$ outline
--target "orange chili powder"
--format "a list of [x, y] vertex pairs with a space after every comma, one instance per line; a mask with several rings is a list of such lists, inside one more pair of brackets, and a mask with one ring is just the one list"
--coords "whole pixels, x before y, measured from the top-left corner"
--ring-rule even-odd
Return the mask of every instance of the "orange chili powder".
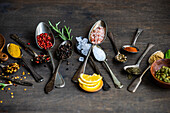
[[137, 52], [137, 49], [133, 47], [127, 47], [123, 49], [127, 51], [130, 52]]

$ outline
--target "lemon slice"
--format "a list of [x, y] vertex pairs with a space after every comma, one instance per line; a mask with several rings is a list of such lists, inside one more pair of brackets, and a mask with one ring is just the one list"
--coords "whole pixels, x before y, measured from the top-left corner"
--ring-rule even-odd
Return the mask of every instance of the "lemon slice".
[[90, 86], [90, 87], [95, 86], [99, 83], [98, 82], [90, 83], [85, 83], [84, 80], [83, 82], [81, 78], [78, 78], [79, 83], [83, 85]]
[[103, 86], [103, 82], [104, 81], [100, 80], [97, 85], [91, 87], [89, 86], [84, 85], [80, 83], [79, 84], [80, 87], [84, 90], [88, 92], [95, 92], [99, 91], [102, 87]]
[[82, 80], [84, 82], [89, 84], [99, 82], [102, 78], [100, 75], [94, 74], [93, 75], [81, 74], [80, 77]]

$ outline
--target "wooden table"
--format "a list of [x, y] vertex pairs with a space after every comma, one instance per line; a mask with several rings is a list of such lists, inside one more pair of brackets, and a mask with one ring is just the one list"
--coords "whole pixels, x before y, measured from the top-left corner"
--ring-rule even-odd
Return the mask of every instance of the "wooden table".
[[[86, 37], [91, 27], [97, 20], [102, 19], [106, 21], [108, 25], [108, 30], [117, 35], [116, 39], [116, 43], [119, 49], [125, 44], [130, 44], [133, 40], [136, 28], [143, 28], [144, 31], [137, 41], [136, 45], [141, 51], [137, 54], [126, 54], [128, 57], [128, 62], [124, 64], [118, 63], [113, 60], [115, 53], [108, 37], [101, 46], [107, 54], [108, 62], [114, 73], [124, 85], [123, 89], [116, 89], [113, 84], [111, 78], [105, 68], [98, 62], [96, 62], [105, 78], [112, 88], [108, 91], [104, 91], [102, 90], [96, 93], [88, 93], [83, 91], [75, 84], [71, 82], [71, 79], [81, 63], [77, 60], [81, 55], [75, 50], [72, 57], [68, 59], [69, 65], [67, 65], [67, 61], [63, 62], [59, 71], [64, 77], [66, 84], [64, 88], [54, 90], [49, 94], [44, 94], [44, 88], [51, 75], [50, 64], [32, 65], [37, 72], [44, 77], [44, 81], [37, 84], [28, 72], [24, 67], [21, 67], [20, 71], [12, 75], [17, 75], [21, 77], [24, 70], [26, 78], [25, 80], [33, 83], [35, 87], [16, 86], [7, 87], [7, 91], [0, 91], [0, 112], [11, 113], [17, 112], [18, 113], [39, 113], [43, 112], [45, 113], [49, 112], [66, 113], [108, 113], [170, 113], [169, 102], [170, 104], [170, 91], [167, 89], [163, 89], [155, 85], [152, 80], [149, 70], [145, 75], [142, 83], [136, 93], [131, 93], [126, 90], [132, 80], [128, 80], [127, 75], [123, 70], [123, 66], [131, 64], [135, 64], [137, 60], [146, 48], [148, 43], [154, 43], [155, 45], [145, 57], [140, 66], [142, 72], [148, 65], [147, 61], [150, 55], [157, 50], [161, 50], [164, 52], [169, 49], [170, 39], [170, 4], [169, 0], [105, 0], [82, 0], [78, 1], [74, 0], [60, 0], [56, 1], [48, 0], [49, 1], [41, 0], [32, 0], [28, 1], [20, 0], [6, 0], [0, 2], [0, 33], [3, 34], [6, 40], [6, 44], [14, 41], [9, 37], [11, 33], [15, 33], [19, 35], [25, 43], [30, 43], [30, 47], [38, 53], [42, 52], [36, 45], [34, 36], [36, 27], [39, 22], [43, 21], [47, 23], [49, 19], [53, 24], [61, 21], [60, 28], [64, 25], [70, 26], [73, 36], [74, 34], [73, 42], [76, 43], [75, 36], [81, 36]], [[63, 41], [59, 38], [56, 38], [56, 44], [52, 51], [55, 58], [55, 52], [58, 46]], [[24, 56], [29, 63], [32, 56], [27, 52], [23, 51]], [[86, 70], [86, 73], [91, 74], [94, 72], [92, 68], [88, 63]], [[10, 57], [8, 61], [3, 63], [5, 64], [17, 61]], [[58, 62], [56, 58], [55, 60], [56, 67]], [[10, 97], [13, 92], [14, 98]], [[7, 52], [5, 48], [3, 52]]]

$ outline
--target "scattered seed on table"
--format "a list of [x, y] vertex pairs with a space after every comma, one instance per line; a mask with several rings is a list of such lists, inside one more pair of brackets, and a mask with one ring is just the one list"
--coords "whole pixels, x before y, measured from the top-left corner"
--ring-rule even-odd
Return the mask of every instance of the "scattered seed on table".
[[12, 98], [14, 98], [13, 94], [11, 97]]
[[22, 80], [22, 79], [23, 78], [19, 79]]
[[11, 95], [13, 95], [13, 92], [11, 92]]
[[29, 71], [28, 74], [30, 74]]
[[9, 87], [8, 90], [11, 90]]
[[0, 101], [0, 103], [3, 103], [3, 101]]
[[24, 91], [28, 90], [26, 89], [25, 87]]
[[4, 90], [4, 88], [0, 89], [3, 90]]
[[4, 73], [1, 74], [4, 75]]
[[30, 43], [27, 43], [27, 45], [30, 45]]
[[26, 77], [23, 78], [26, 79]]
[[25, 75], [25, 72], [23, 72], [22, 75]]

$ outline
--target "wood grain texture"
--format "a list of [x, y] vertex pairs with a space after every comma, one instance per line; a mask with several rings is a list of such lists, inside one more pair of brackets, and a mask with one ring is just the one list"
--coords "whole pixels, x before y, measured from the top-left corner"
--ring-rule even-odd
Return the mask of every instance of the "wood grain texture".
[[[21, 0], [6, 0], [4, 1], [0, 0], [0, 33], [6, 38], [6, 43], [15, 42], [9, 38], [10, 34], [15, 33], [21, 37], [25, 43], [29, 42], [31, 43], [30, 47], [38, 53], [42, 52], [36, 45], [34, 37], [34, 33], [37, 25], [40, 21], [48, 22], [49, 19], [53, 24], [61, 20], [61, 26], [66, 25], [72, 27], [72, 33], [74, 36], [73, 42], [75, 43], [75, 36], [82, 36], [86, 38], [91, 26], [99, 19], [102, 19], [106, 21], [108, 25], [108, 30], [117, 35], [116, 40], [116, 44], [119, 49], [125, 44], [130, 44], [132, 41], [137, 27], [138, 28], [143, 28], [144, 31], [137, 41], [136, 45], [140, 50], [138, 54], [126, 54], [128, 58], [128, 62], [125, 64], [118, 63], [113, 60], [115, 53], [108, 37], [101, 46], [107, 54], [108, 63], [116, 76], [123, 83], [124, 87], [123, 89], [115, 89], [111, 78], [106, 70], [101, 63], [96, 62], [101, 70], [100, 70], [103, 75], [112, 88], [108, 91], [104, 91], [102, 90], [96, 93], [86, 93], [70, 81], [72, 77], [80, 65], [81, 63], [77, 61], [80, 56], [76, 50], [74, 52], [72, 57], [67, 61], [71, 64], [67, 65], [66, 61], [62, 63], [59, 71], [64, 77], [66, 84], [65, 88], [60, 89], [56, 89], [49, 93], [48, 95], [44, 93], [44, 88], [51, 75], [50, 64], [36, 65], [32, 65], [38, 74], [42, 75], [44, 78], [44, 82], [40, 83], [36, 83], [32, 77], [28, 74], [26, 80], [34, 84], [34, 88], [30, 87], [18, 86], [16, 87], [12, 86], [9, 92], [0, 91], [0, 100], [4, 101], [0, 106], [0, 112], [8, 113], [47, 113], [47, 112], [51, 113], [55, 112], [60, 113], [135, 113], [170, 113], [169, 102], [170, 104], [170, 91], [167, 89], [163, 89], [156, 86], [153, 82], [149, 70], [145, 75], [142, 83], [134, 94], [127, 91], [127, 87], [132, 80], [127, 80], [127, 75], [123, 70], [123, 66], [131, 64], [135, 64], [137, 60], [146, 48], [148, 43], [154, 43], [155, 45], [145, 57], [140, 66], [143, 71], [148, 65], [147, 61], [149, 56], [156, 50], [161, 50], [164, 52], [169, 49], [170, 39], [170, 4], [169, 0], [78, 0], [31, 0], [27, 1]], [[56, 41], [56, 45], [51, 49], [55, 58], [55, 51], [62, 40], [58, 38]], [[92, 74], [94, 69], [87, 63], [86, 73]], [[23, 51], [25, 59], [29, 62], [32, 57], [29, 53]], [[28, 72], [25, 68], [21, 68], [19, 72], [18, 72], [13, 75], [21, 75], [22, 71]], [[9, 57], [9, 61], [5, 62], [6, 64], [15, 60]], [[11, 97], [10, 92], [14, 93], [14, 97], [12, 100]], [[57, 59], [55, 59], [56, 66], [58, 63]], [[23, 91], [25, 87], [28, 91]], [[2, 52], [6, 52], [5, 48]]]

